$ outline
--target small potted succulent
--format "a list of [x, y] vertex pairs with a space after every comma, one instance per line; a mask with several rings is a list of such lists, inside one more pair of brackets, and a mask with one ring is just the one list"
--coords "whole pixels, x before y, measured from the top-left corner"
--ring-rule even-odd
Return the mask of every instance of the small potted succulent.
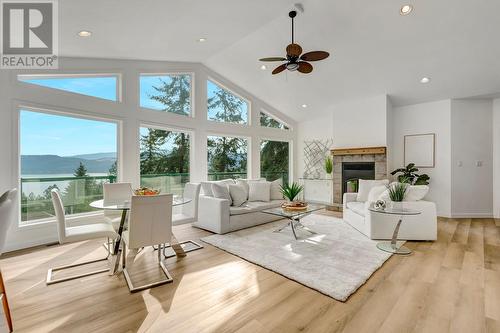
[[283, 196], [287, 201], [282, 206], [283, 208], [288, 209], [303, 209], [307, 208], [307, 204], [308, 203], [296, 200], [299, 195], [303, 190], [303, 186], [294, 182], [290, 184], [285, 184], [280, 187], [280, 190]]
[[387, 186], [389, 197], [391, 201], [392, 208], [397, 209], [402, 209], [403, 203], [404, 198], [408, 187], [408, 183], [402, 182], [398, 182]]
[[324, 163], [324, 167], [326, 174], [327, 178], [332, 178], [333, 166], [333, 161], [331, 157], [329, 156], [328, 155], [325, 159]]

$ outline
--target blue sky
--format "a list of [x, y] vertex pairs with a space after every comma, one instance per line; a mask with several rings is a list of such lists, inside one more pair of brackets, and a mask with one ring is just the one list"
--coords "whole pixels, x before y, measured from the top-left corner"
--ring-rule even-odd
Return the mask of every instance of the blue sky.
[[117, 125], [113, 123], [82, 119], [64, 116], [53, 115], [22, 110], [20, 116], [21, 155], [44, 155], [49, 154], [53, 155], [68, 156], [104, 152], [116, 152], [117, 148]]

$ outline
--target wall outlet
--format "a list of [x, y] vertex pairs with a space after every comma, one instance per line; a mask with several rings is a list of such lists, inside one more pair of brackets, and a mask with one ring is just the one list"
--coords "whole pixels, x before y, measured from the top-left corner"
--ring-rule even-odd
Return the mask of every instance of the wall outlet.
[[482, 167], [483, 165], [483, 161], [479, 160], [477, 161], [476, 162], [476, 166], [478, 167]]

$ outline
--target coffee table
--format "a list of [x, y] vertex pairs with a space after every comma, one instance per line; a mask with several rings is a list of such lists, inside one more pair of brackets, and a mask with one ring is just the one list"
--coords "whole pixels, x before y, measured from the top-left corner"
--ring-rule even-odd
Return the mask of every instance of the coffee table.
[[372, 203], [369, 208], [370, 211], [382, 214], [393, 215], [399, 216], [399, 219], [394, 231], [391, 241], [385, 241], [377, 243], [377, 248], [386, 252], [403, 255], [408, 255], [412, 253], [410, 249], [404, 246], [397, 247], [398, 232], [404, 216], [418, 215], [422, 212], [415, 210], [409, 209], [402, 207], [388, 207], [384, 209], [379, 209], [375, 208]]
[[316, 232], [306, 227], [299, 222], [301, 218], [310, 214], [323, 209], [327, 206], [316, 204], [308, 204], [307, 208], [300, 210], [288, 210], [280, 207], [262, 210], [261, 212], [264, 213], [279, 216], [288, 219], [288, 223], [279, 229], [278, 229], [273, 232], [280, 232], [287, 227], [290, 226], [292, 230], [294, 236], [296, 240], [298, 239], [296, 233], [296, 229], [301, 229], [307, 231], [312, 234], [316, 234]]

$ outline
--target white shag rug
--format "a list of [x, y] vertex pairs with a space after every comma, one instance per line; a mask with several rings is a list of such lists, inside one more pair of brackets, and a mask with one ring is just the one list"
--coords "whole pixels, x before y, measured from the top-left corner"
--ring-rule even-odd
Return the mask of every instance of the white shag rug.
[[314, 235], [300, 229], [296, 232], [300, 240], [295, 240], [289, 226], [280, 232], [272, 232], [282, 226], [287, 220], [282, 220], [222, 235], [213, 235], [202, 238], [203, 241], [242, 258], [273, 271], [329, 296], [337, 300], [344, 301], [362, 285], [392, 255], [376, 248], [377, 241], [371, 240], [350, 226], [341, 219], [329, 216], [313, 214], [305, 217], [300, 221], [303, 225], [315, 231]]

